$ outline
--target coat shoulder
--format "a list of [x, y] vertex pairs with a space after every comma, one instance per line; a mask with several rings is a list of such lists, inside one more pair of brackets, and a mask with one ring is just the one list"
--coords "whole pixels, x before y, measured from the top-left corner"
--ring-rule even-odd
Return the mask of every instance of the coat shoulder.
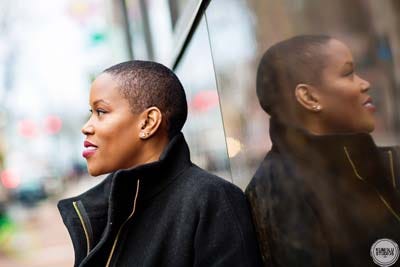
[[246, 195], [250, 194], [256, 190], [262, 189], [269, 188], [275, 184], [276, 185], [280, 183], [280, 178], [284, 172], [285, 168], [284, 160], [281, 154], [274, 152], [270, 151], [263, 160], [260, 164], [251, 180], [247, 187], [245, 191]]
[[188, 169], [185, 173], [185, 183], [192, 189], [188, 191], [193, 190], [203, 194], [206, 193], [215, 194], [224, 193], [236, 195], [238, 197], [244, 197], [243, 191], [238, 187], [232, 183], [197, 166], [194, 165]]

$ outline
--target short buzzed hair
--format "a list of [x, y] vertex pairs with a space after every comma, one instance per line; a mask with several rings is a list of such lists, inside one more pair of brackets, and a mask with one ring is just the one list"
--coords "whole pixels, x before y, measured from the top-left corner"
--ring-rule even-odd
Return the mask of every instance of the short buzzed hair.
[[295, 98], [294, 89], [298, 84], [303, 83], [314, 85], [319, 83], [322, 71], [325, 66], [326, 60], [324, 53], [323, 46], [334, 38], [324, 35], [299, 35], [275, 44], [268, 49], [264, 54], [258, 66], [256, 88], [259, 101], [262, 108], [271, 115], [278, 115], [280, 109], [287, 109], [289, 105], [293, 104], [292, 100]]
[[124, 98], [128, 99], [132, 112], [135, 114], [139, 113], [152, 106], [159, 108], [166, 122], [167, 127], [168, 137], [171, 138], [181, 131], [187, 117], [187, 104], [185, 92], [181, 83], [175, 74], [168, 68], [161, 64], [155, 62], [134, 60], [121, 63], [113, 66], [102, 72], [112, 75], [116, 80], [119, 85], [120, 92]]

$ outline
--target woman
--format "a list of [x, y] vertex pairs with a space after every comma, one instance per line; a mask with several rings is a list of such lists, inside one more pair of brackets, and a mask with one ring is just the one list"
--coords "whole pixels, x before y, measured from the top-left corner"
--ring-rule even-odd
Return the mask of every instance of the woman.
[[130, 61], [113, 66], [98, 76], [92, 85], [90, 93], [90, 103], [92, 115], [82, 129], [85, 138], [83, 155], [86, 159], [89, 173], [94, 176], [111, 173], [102, 183], [79, 196], [60, 201], [59, 208], [65, 224], [71, 236], [75, 253], [75, 266], [237, 266], [258, 266], [260, 262], [256, 240], [251, 221], [251, 216], [243, 193], [235, 186], [202, 170], [190, 161], [189, 150], [181, 131], [187, 116], [187, 105], [184, 91], [177, 77], [167, 68], [157, 63], [141, 61]]
[[371, 247], [379, 239], [388, 238], [396, 242], [400, 242], [400, 197], [395, 187], [399, 180], [398, 151], [394, 148], [377, 148], [369, 134], [375, 127], [374, 115], [375, 107], [369, 94], [370, 84], [356, 73], [353, 59], [349, 48], [341, 42], [328, 36], [297, 36], [274, 45], [264, 55], [260, 63], [257, 76], [257, 93], [261, 106], [270, 116], [270, 135], [273, 145], [246, 190], [246, 194], [250, 202], [265, 266], [375, 266], [370, 254]]

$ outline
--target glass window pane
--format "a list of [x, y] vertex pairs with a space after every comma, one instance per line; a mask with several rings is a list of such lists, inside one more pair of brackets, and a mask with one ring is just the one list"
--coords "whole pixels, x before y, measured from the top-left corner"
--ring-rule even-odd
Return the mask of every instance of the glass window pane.
[[[400, 99], [400, 59], [399, 2], [394, 0], [375, 1], [343, 0], [334, 1], [322, 0], [220, 0], [211, 2], [206, 11], [211, 46], [232, 173], [233, 181], [246, 191], [251, 207], [265, 265], [297, 266], [368, 266], [373, 264], [373, 257], [381, 257], [373, 244], [383, 237], [396, 241], [400, 240], [400, 205], [399, 185], [400, 181], [400, 108], [398, 104]], [[228, 140], [233, 140], [239, 149], [235, 154]], [[261, 107], [256, 92], [256, 87], [264, 108], [270, 116]], [[334, 38], [326, 38], [320, 35], [327, 35]]]
[[376, 117], [376, 127], [372, 135], [377, 145], [388, 145], [399, 144], [400, 119], [399, 100], [399, 67], [400, 35], [398, 30], [399, 20], [397, 15], [400, 9], [396, 1], [384, 1], [377, 3], [373, 1], [289, 1], [222, 0], [211, 2], [206, 12], [215, 67], [220, 95], [226, 136], [240, 142], [240, 152], [230, 159], [234, 178], [242, 188], [246, 186], [266, 152], [270, 149], [268, 116], [259, 105], [255, 90], [256, 73], [259, 60], [266, 49], [281, 40], [300, 34], [327, 34], [341, 40], [349, 46], [354, 58], [357, 73], [371, 83], [371, 95], [377, 108]]
[[219, 100], [213, 68], [208, 36], [204, 18], [200, 23], [181, 61], [176, 70], [176, 72], [184, 87], [187, 95], [189, 109], [188, 118], [183, 130], [190, 147], [192, 160], [201, 167], [210, 171], [228, 180], [231, 180], [228, 157], [227, 158], [226, 147], [222, 118], [220, 111]]

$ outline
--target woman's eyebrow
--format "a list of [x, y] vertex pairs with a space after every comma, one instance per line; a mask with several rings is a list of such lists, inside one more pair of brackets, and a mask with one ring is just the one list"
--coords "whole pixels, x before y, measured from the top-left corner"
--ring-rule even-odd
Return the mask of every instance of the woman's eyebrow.
[[92, 105], [94, 106], [100, 103], [104, 103], [104, 104], [108, 105], [110, 104], [106, 101], [102, 99], [97, 99], [99, 100], [94, 101]]
[[352, 61], [349, 61], [345, 62], [343, 66], [350, 65], [350, 67], [354, 67], [354, 63]]

